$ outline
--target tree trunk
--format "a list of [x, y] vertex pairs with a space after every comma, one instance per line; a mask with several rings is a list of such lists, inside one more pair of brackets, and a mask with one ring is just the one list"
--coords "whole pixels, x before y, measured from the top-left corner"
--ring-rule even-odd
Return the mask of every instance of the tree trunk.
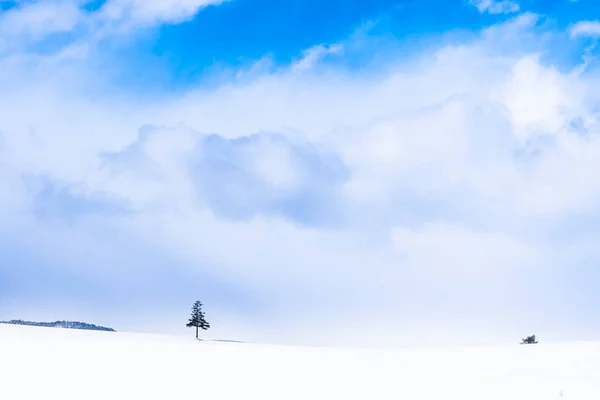
[[196, 339], [198, 339], [198, 326], [196, 326]]

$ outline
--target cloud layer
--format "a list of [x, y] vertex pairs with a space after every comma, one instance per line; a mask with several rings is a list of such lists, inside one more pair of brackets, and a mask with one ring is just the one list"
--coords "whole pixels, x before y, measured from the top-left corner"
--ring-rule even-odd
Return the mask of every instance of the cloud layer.
[[[3, 70], [0, 131], [0, 213], [2, 245], [0, 278], [4, 285], [1, 312], [28, 319], [57, 315], [60, 310], [119, 324], [126, 329], [181, 331], [163, 327], [184, 318], [188, 303], [199, 295], [216, 316], [214, 335], [308, 343], [396, 343], [423, 335], [434, 340], [509, 340], [525, 331], [543, 329], [556, 339], [570, 335], [556, 326], [558, 320], [580, 333], [594, 331], [582, 305], [599, 297], [580, 277], [594, 278], [599, 194], [598, 77], [592, 58], [564, 70], [543, 60], [570, 32], [542, 30], [535, 15], [523, 14], [458, 42], [440, 36], [439, 44], [408, 56], [394, 40], [384, 48], [399, 55], [383, 63], [368, 64], [358, 73], [337, 62], [357, 53], [356, 39], [380, 45], [377, 37], [356, 38], [311, 49], [290, 66], [273, 67], [267, 58], [239, 71], [235, 79], [154, 97], [133, 96], [114, 87], [98, 66], [94, 33], [116, 27], [184, 21], [209, 3], [195, 1], [145, 2], [113, 0], [92, 12], [75, 3], [29, 3], [1, 14], [0, 29], [29, 42], [85, 24], [86, 34], [46, 56], [13, 47], [0, 61]], [[480, 12], [518, 12], [508, 3], [477, 2]], [[40, 21], [58, 10], [72, 9], [38, 30], [29, 21]], [[54, 309], [36, 311], [30, 305], [46, 296]], [[369, 327], [356, 339], [357, 318]], [[590, 32], [574, 26], [570, 33]], [[129, 321], [123, 310], [137, 315]]]

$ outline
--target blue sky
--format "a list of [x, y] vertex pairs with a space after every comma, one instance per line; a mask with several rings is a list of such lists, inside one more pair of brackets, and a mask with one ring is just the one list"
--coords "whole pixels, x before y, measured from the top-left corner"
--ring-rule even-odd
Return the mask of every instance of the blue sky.
[[212, 327], [210, 337], [301, 344], [400, 346], [422, 343], [511, 343], [532, 332], [547, 340], [599, 339], [600, 327], [596, 320], [599, 255], [597, 251], [600, 188], [595, 172], [600, 166], [600, 83], [597, 42], [600, 35], [600, 9], [593, 0], [319, 1], [213, 0], [56, 0], [0, 1], [0, 319], [78, 319], [131, 331], [184, 334], [188, 308], [197, 299], [204, 301]]
[[[140, 84], [147, 89], [155, 78], [159, 78], [159, 86], [166, 89], [201, 81], [204, 74], [217, 70], [239, 68], [267, 56], [278, 66], [288, 65], [300, 57], [303, 51], [317, 44], [341, 42], [362, 29], [366, 34], [390, 41], [393, 46], [404, 46], [413, 49], [423, 43], [432, 44], [442, 34], [450, 32], [461, 33], [465, 36], [487, 26], [507, 20], [507, 13], [480, 11], [465, 0], [433, 1], [396, 0], [356, 1], [306, 1], [278, 2], [251, 0], [227, 1], [218, 7], [209, 7], [190, 20], [180, 24], [167, 24], [145, 32], [135, 41], [120, 49], [118, 58], [129, 58], [128, 68], [120, 68], [117, 73], [121, 75], [120, 83], [125, 84], [140, 78], [137, 72], [140, 68], [149, 71]], [[534, 12], [551, 19], [551, 23], [564, 28], [576, 18], [586, 19], [600, 17], [600, 12], [591, 1], [583, 1], [576, 5], [569, 1], [560, 0], [540, 1], [531, 0], [519, 2], [520, 12]], [[362, 48], [358, 60], [348, 57], [337, 61], [356, 66], [360, 71], [369, 54]], [[114, 45], [120, 46], [120, 37]], [[375, 55], [382, 56], [378, 50]]]

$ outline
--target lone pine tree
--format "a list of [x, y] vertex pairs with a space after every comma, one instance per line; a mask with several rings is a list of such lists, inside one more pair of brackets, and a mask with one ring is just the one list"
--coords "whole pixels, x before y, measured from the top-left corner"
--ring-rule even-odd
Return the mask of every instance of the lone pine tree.
[[196, 327], [196, 337], [198, 340], [198, 332], [199, 328], [205, 330], [210, 329], [210, 324], [206, 321], [204, 313], [202, 310], [202, 304], [200, 301], [196, 301], [192, 307], [192, 312], [191, 317], [188, 322], [186, 326], [189, 327]]

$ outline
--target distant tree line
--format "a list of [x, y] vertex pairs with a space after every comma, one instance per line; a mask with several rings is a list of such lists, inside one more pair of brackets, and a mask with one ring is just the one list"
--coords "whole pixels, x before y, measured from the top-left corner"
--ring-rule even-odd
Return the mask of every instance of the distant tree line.
[[66, 321], [44, 322], [39, 322], [19, 320], [12, 320], [8, 321], [0, 321], [0, 324], [22, 325], [27, 326], [43, 327], [60, 328], [71, 329], [88, 330], [103, 331], [112, 332], [116, 332], [114, 329], [110, 328], [82, 322], [76, 321]]

